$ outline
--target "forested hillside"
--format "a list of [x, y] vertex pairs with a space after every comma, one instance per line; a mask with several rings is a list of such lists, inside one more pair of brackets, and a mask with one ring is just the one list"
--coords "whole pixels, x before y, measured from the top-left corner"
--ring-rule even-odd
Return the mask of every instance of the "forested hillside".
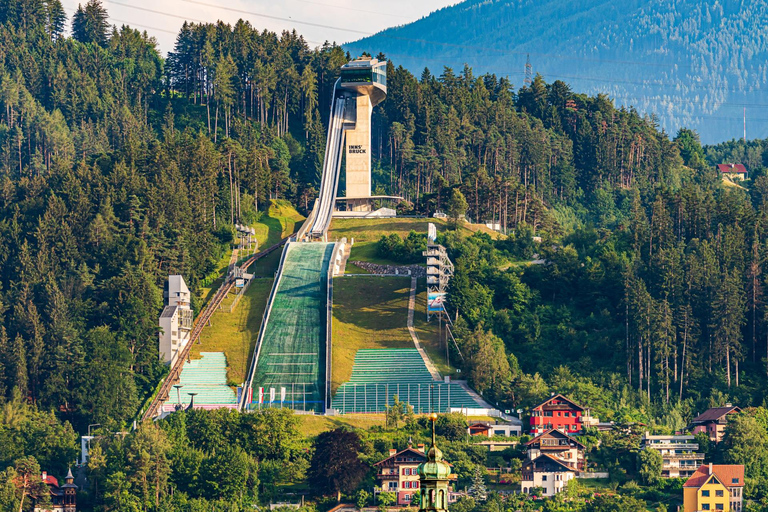
[[[706, 407], [732, 401], [743, 407], [765, 405], [768, 352], [768, 279], [766, 275], [768, 200], [765, 140], [702, 147], [695, 132], [683, 128], [672, 138], [633, 109], [616, 109], [607, 96], [574, 92], [566, 82], [537, 78], [521, 89], [495, 74], [477, 75], [468, 67], [411, 75], [394, 57], [388, 64], [388, 98], [374, 111], [374, 175], [377, 192], [403, 196], [399, 211], [429, 216], [437, 210], [499, 224], [508, 237], [462, 236], [459, 229], [440, 236], [456, 265], [449, 305], [461, 354], [452, 354], [474, 387], [501, 408], [526, 408], [553, 391], [566, 393], [606, 421], [641, 422], [656, 432], [673, 432]], [[272, 199], [287, 199], [306, 211], [317, 193], [331, 86], [349, 55], [333, 44], [313, 49], [296, 33], [273, 34], [245, 22], [183, 25], [174, 51], [164, 60], [151, 37], [128, 27], [109, 27], [108, 13], [94, 0], [66, 19], [59, 0], [0, 0], [0, 470], [0, 503], [19, 504], [18, 476], [38, 473], [38, 462], [60, 475], [78, 452], [76, 433], [98, 425], [105, 432], [126, 429], [166, 369], [157, 360], [157, 319], [162, 307], [162, 286], [169, 273], [181, 273], [195, 291], [216, 276], [216, 265], [233, 238], [233, 223], [256, 221]], [[92, 483], [84, 503], [99, 510], [245, 510], [276, 495], [276, 485], [310, 481], [320, 494], [331, 489], [291, 415], [192, 411], [101, 442], [88, 471]], [[748, 497], [768, 497], [768, 433], [761, 408], [724, 442], [727, 450], [707, 452], [716, 461], [748, 463]], [[637, 476], [633, 449], [608, 436], [595, 458], [624, 482]], [[447, 453], [465, 484], [485, 453], [464, 442], [465, 424], [440, 434], [457, 442]], [[368, 464], [406, 440], [378, 430], [350, 452]], [[750, 181], [725, 188], [711, 164], [740, 157], [749, 165]], [[415, 234], [390, 258], [419, 256], [424, 234]], [[343, 492], [357, 492], [369, 466], [363, 466]], [[425, 426], [409, 415], [407, 432], [426, 437]], [[514, 450], [503, 455], [509, 462], [522, 456]], [[391, 236], [381, 243], [399, 249]]]
[[765, 63], [768, 47], [762, 33], [768, 19], [768, 7], [761, 1], [724, 2], [719, 0], [695, 1], [632, 0], [624, 2], [545, 0], [467, 0], [405, 26], [395, 27], [344, 46], [351, 52], [384, 52], [416, 74], [426, 67], [439, 73], [445, 65], [460, 68], [466, 63], [478, 72], [489, 72], [508, 77], [518, 87], [524, 84], [526, 58], [530, 58], [534, 73], [539, 72], [549, 81], [563, 79], [580, 91], [592, 94], [606, 93], [620, 105], [633, 105], [642, 113], [656, 116], [662, 128], [671, 134], [684, 126], [698, 130], [706, 142], [717, 142], [742, 136], [743, 111], [746, 107], [748, 136], [766, 137], [768, 68]]
[[[2, 395], [23, 397], [79, 425], [130, 420], [164, 370], [157, 360], [155, 331], [163, 281], [169, 273], [183, 273], [194, 288], [214, 270], [236, 220], [254, 220], [270, 198], [287, 198], [303, 208], [313, 201], [324, 148], [324, 125], [331, 85], [348, 56], [335, 45], [311, 50], [298, 34], [261, 32], [249, 24], [184, 24], [175, 51], [164, 61], [151, 38], [127, 27], [109, 29], [104, 9], [94, 0], [74, 16], [72, 38], [64, 37], [59, 2], [4, 2], [0, 44], [0, 157], [2, 177], [0, 288], [2, 295]], [[674, 141], [633, 110], [616, 110], [606, 97], [575, 94], [565, 82], [545, 83], [541, 76], [520, 90], [493, 75], [475, 76], [470, 68], [417, 77], [389, 62], [389, 98], [376, 110], [374, 122], [375, 184], [379, 191], [407, 198], [400, 210], [428, 214], [444, 208], [453, 190], [463, 191], [471, 219], [496, 222], [512, 233], [508, 242], [452, 241], [458, 267], [453, 300], [469, 329], [492, 330], [519, 361], [523, 374], [548, 376], [563, 364], [603, 385], [642, 389], [649, 404], [693, 398], [697, 408], [709, 398], [711, 383], [751, 403], [759, 401], [768, 333], [763, 295], [765, 189], [760, 169], [753, 169], [753, 193], [721, 189], [694, 132], [682, 130]], [[547, 241], [535, 249], [551, 264], [529, 268], [492, 264], [497, 253], [513, 258], [533, 256], [525, 240], [534, 232]], [[505, 393], [510, 379], [487, 392], [521, 406], [526, 400]]]

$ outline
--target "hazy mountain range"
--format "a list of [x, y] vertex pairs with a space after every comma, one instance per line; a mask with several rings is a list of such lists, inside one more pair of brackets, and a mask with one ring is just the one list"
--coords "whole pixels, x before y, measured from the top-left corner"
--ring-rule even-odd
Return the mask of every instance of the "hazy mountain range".
[[524, 84], [526, 59], [530, 57], [533, 73], [541, 73], [548, 82], [561, 79], [569, 83], [574, 91], [593, 94], [602, 92], [611, 96], [617, 105], [632, 105], [642, 112], [656, 115], [661, 128], [673, 133], [682, 126], [697, 129], [706, 143], [742, 137], [743, 114], [746, 107], [747, 138], [768, 137], [768, 3], [758, 0], [729, 1], [671, 0], [623, 0], [619, 2], [600, 0], [468, 0], [454, 6], [443, 8], [413, 23], [389, 29], [345, 46], [352, 54], [367, 51], [376, 54], [383, 52], [388, 58], [418, 74], [425, 67], [440, 76], [444, 65], [460, 72], [466, 63], [477, 73], [489, 72], [509, 77], [517, 88]]

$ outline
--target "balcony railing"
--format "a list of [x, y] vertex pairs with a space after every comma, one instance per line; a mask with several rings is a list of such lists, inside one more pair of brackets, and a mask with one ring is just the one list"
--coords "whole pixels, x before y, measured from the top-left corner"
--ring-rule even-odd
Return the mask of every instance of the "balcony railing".
[[662, 456], [665, 460], [669, 459], [670, 460], [685, 460], [704, 459], [704, 455], [700, 453], [685, 453], [681, 454], [662, 454]]

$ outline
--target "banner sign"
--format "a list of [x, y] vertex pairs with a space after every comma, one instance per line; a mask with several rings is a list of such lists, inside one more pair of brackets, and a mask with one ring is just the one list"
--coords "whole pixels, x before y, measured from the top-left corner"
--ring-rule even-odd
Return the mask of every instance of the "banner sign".
[[444, 303], [446, 294], [445, 292], [428, 292], [428, 298], [427, 311], [430, 313], [439, 313], [445, 311]]

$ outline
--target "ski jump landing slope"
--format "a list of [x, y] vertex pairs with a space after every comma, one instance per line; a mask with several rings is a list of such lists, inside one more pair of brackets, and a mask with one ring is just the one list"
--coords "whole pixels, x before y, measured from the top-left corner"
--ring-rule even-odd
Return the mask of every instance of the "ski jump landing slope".
[[[251, 409], [262, 407], [283, 407], [320, 413], [324, 412], [326, 370], [327, 294], [328, 271], [334, 249], [335, 243], [312, 243], [292, 242], [286, 247], [279, 277], [267, 314], [255, 357], [255, 364], [250, 381], [253, 391]], [[264, 403], [259, 403], [259, 388], [264, 388]], [[270, 404], [270, 389], [275, 389], [275, 399]], [[281, 402], [281, 388], [285, 388], [285, 400]]]

